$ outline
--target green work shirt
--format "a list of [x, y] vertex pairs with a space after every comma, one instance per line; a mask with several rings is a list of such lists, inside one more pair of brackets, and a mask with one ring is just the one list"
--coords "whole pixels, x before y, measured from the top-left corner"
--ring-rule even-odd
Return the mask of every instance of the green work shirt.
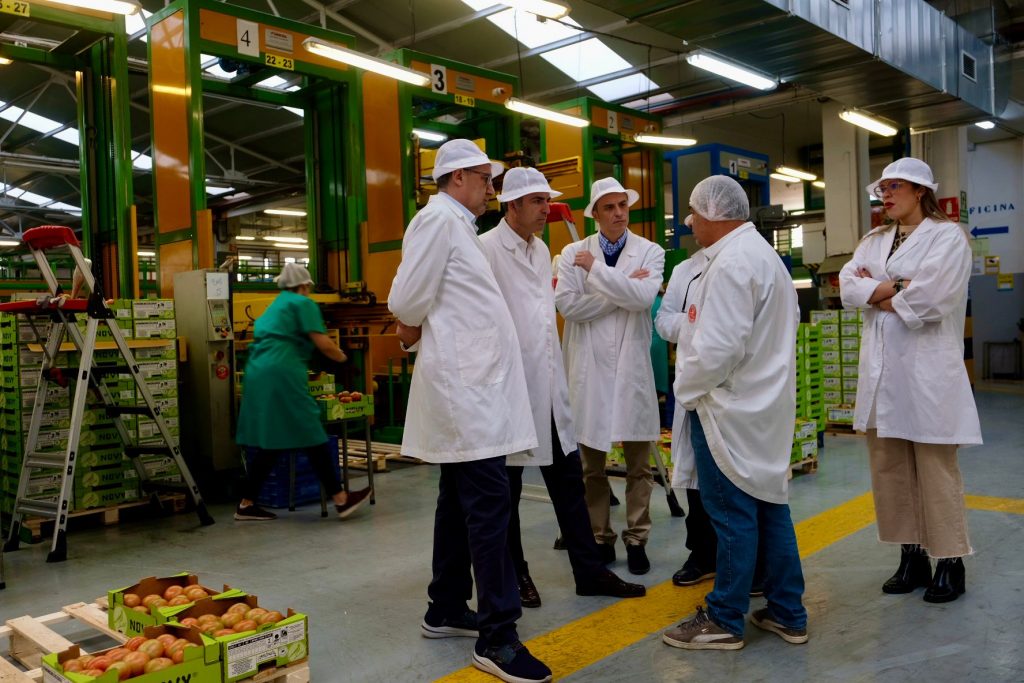
[[265, 449], [300, 449], [325, 443], [328, 438], [321, 422], [319, 408], [308, 390], [307, 369], [314, 347], [309, 333], [327, 333], [318, 305], [308, 297], [289, 291], [283, 291], [255, 322], [253, 342], [250, 346], [243, 379], [243, 395], [236, 436], [237, 444]]

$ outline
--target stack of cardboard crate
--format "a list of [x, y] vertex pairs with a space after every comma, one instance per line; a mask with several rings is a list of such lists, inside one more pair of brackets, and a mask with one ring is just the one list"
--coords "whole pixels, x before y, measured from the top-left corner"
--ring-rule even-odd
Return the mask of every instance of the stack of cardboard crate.
[[817, 435], [824, 427], [823, 378], [823, 353], [821, 343], [821, 331], [818, 325], [801, 323], [798, 328], [796, 347], [796, 415], [793, 449], [791, 455], [791, 462], [807, 461], [817, 457]]
[[862, 319], [860, 310], [845, 310], [811, 311], [811, 320], [821, 324], [824, 382], [823, 393], [827, 423], [847, 427], [852, 425], [857, 390]]

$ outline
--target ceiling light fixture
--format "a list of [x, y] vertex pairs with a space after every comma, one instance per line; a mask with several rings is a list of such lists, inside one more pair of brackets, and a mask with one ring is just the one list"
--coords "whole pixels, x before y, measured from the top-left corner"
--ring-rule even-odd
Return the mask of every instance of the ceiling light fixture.
[[310, 37], [303, 41], [303, 46], [308, 52], [358, 68], [418, 86], [429, 87], [431, 81], [427, 75], [412, 69], [366, 55], [335, 44], [315, 38]]
[[285, 243], [277, 242], [272, 244], [273, 247], [280, 249], [291, 249], [306, 250], [308, 245], [302, 244]]
[[586, 127], [590, 125], [589, 121], [580, 117], [575, 116], [527, 102], [517, 98], [513, 97], [506, 101], [505, 106], [510, 110], [523, 114], [579, 128]]
[[445, 142], [449, 137], [445, 134], [423, 129], [414, 129], [412, 131], [413, 135], [422, 140], [433, 142]]
[[12, 60], [4, 57], [0, 57], [0, 65], [8, 65], [12, 64]]
[[138, 251], [137, 254], [138, 256], [147, 257], [155, 257], [156, 253], [153, 251]]
[[51, 1], [59, 4], [91, 10], [107, 12], [114, 14], [125, 15], [132, 15], [137, 13], [141, 10], [141, 6], [136, 2], [125, 0], [53, 0]]
[[997, 126], [994, 122], [986, 120], [987, 121], [980, 121], [975, 123], [976, 126], [983, 129], [988, 130], [994, 129]]
[[643, 133], [635, 136], [634, 140], [639, 143], [667, 146], [680, 147], [691, 146], [696, 144], [698, 140], [691, 138], [655, 135]]
[[257, 237], [246, 235], [239, 235], [234, 238], [239, 241], [255, 241]]
[[839, 113], [839, 117], [845, 121], [885, 137], [892, 137], [898, 132], [897, 128], [879, 119], [855, 110], [848, 109]]
[[760, 90], [770, 90], [776, 88], [778, 84], [776, 80], [746, 67], [705, 51], [699, 50], [688, 55], [686, 59], [690, 65], [710, 72], [723, 77]]
[[308, 241], [304, 238], [281, 236], [264, 236], [263, 239], [267, 241], [279, 243], [293, 243], [305, 245]]
[[812, 186], [816, 187], [820, 189], [825, 189], [825, 182], [820, 180], [816, 180], [812, 182]]
[[307, 214], [305, 210], [295, 209], [264, 209], [264, 214], [297, 217], [305, 217]]
[[248, 255], [239, 255], [238, 258], [239, 260], [244, 261], [252, 260], [254, 256]]
[[800, 178], [776, 172], [770, 174], [771, 178], [789, 183], [797, 183], [802, 182]]
[[12, 240], [0, 240], [0, 247], [16, 246], [20, 246], [21, 242]]
[[799, 179], [810, 181], [816, 181], [817, 175], [783, 165], [781, 165], [776, 168], [776, 172], [785, 175], [795, 177]]
[[525, 11], [547, 19], [561, 19], [570, 13], [571, 8], [567, 3], [556, 0], [499, 0], [500, 4], [506, 5], [518, 10]]

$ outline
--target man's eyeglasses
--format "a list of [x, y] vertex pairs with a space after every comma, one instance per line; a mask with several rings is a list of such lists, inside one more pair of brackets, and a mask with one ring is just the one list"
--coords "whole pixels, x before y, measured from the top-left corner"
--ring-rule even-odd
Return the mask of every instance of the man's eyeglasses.
[[466, 168], [461, 170], [479, 175], [483, 177], [486, 185], [493, 185], [493, 179], [491, 174], [480, 171], [474, 169], [470, 169]]
[[897, 192], [904, 184], [904, 181], [894, 180], [895, 181], [884, 182], [880, 182], [876, 187], [872, 193], [877, 197], [881, 199], [886, 192], [893, 193]]

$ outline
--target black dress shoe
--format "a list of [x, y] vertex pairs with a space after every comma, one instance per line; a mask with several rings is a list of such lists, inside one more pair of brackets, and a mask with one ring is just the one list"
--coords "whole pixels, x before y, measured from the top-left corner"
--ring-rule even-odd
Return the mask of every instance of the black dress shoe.
[[690, 586], [715, 577], [716, 572], [713, 570], [708, 571], [699, 567], [694, 564], [687, 563], [673, 575], [672, 580], [673, 584], [677, 586]]
[[650, 563], [645, 551], [644, 546], [638, 545], [626, 544], [628, 569], [633, 575], [642, 575], [647, 573], [650, 569]]
[[932, 603], [942, 603], [954, 601], [961, 595], [965, 593], [965, 568], [962, 558], [947, 558], [938, 560], [936, 567], [934, 578], [924, 594], [924, 601]]
[[929, 586], [932, 581], [932, 575], [931, 566], [926, 553], [919, 545], [903, 544], [901, 552], [901, 560], [897, 571], [883, 585], [882, 589], [885, 594], [908, 594], [917, 588]]
[[626, 582], [609, 570], [606, 570], [594, 577], [582, 582], [576, 582], [576, 594], [582, 596], [607, 596], [621, 598], [638, 598], [646, 595], [646, 590], [643, 585]]
[[567, 547], [562, 536], [560, 534], [555, 540], [553, 545], [553, 549], [558, 550], [566, 550]]
[[616, 562], [616, 555], [614, 546], [610, 544], [597, 543], [602, 563], [607, 565]]
[[539, 608], [541, 605], [541, 598], [537, 589], [529, 573], [517, 576], [518, 584], [522, 607], [527, 608]]

